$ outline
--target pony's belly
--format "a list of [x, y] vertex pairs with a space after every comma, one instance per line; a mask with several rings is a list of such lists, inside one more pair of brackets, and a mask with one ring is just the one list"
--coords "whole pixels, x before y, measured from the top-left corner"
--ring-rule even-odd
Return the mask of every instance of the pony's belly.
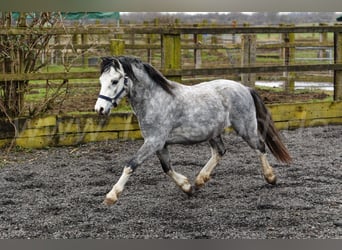
[[201, 142], [206, 141], [212, 138], [216, 137], [221, 134], [226, 126], [222, 124], [216, 126], [212, 126], [215, 124], [211, 124], [207, 126], [183, 126], [175, 129], [170, 133], [166, 142], [168, 144], [192, 144]]

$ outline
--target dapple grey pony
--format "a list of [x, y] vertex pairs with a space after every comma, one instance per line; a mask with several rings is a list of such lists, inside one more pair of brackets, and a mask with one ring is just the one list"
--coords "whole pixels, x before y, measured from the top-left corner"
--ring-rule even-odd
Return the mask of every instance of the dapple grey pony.
[[126, 95], [139, 123], [141, 131], [144, 138], [144, 143], [134, 156], [128, 161], [121, 176], [110, 192], [106, 195], [104, 203], [109, 205], [115, 203], [122, 192], [126, 183], [136, 168], [144, 162], [147, 158], [156, 153], [161, 163], [163, 171], [187, 194], [191, 194], [193, 190], [188, 178], [172, 169], [168, 148], [169, 144], [192, 144], [209, 141], [212, 156], [196, 177], [194, 185], [196, 190], [201, 187], [209, 180], [212, 171], [226, 152], [222, 138], [225, 128], [231, 127], [256, 151], [260, 158], [264, 177], [269, 184], [276, 184], [276, 176], [266, 158], [265, 143], [273, 155], [281, 162], [289, 163], [291, 158], [287, 149], [282, 142], [269, 113], [256, 91], [246, 87], [237, 82], [228, 80], [216, 80], [191, 86], [187, 86], [168, 80], [157, 70], [151, 65], [131, 56], [102, 57], [100, 82], [101, 88], [95, 107], [95, 111], [102, 115], [109, 115], [112, 107], [116, 107], [122, 98]]

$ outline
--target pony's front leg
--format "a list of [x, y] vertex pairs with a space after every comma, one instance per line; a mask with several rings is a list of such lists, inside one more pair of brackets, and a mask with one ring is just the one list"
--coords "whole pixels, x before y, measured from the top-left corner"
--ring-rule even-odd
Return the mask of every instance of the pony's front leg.
[[111, 205], [117, 202], [118, 198], [122, 192], [126, 183], [133, 172], [133, 169], [130, 167], [125, 167], [121, 176], [118, 181], [113, 187], [111, 191], [106, 195], [104, 202], [104, 204], [109, 205]]
[[163, 147], [164, 143], [163, 141], [157, 140], [146, 140], [142, 146], [135, 155], [128, 163], [124, 169], [122, 174], [121, 176], [110, 192], [106, 195], [104, 202], [104, 204], [109, 205], [111, 205], [117, 202], [118, 198], [122, 192], [129, 178], [138, 166], [144, 162], [147, 158]]

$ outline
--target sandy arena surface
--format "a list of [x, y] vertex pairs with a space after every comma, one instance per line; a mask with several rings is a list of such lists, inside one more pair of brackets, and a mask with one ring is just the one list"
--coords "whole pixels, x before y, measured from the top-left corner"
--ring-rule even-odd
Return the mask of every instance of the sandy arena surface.
[[[111, 141], [87, 144], [74, 147], [62, 147], [39, 150], [17, 150], [7, 154], [0, 152], [0, 238], [40, 238], [44, 239], [79, 238], [119, 239], [124, 238], [182, 238], [186, 239], [207, 238], [213, 239], [250, 238], [264, 239], [269, 238], [342, 238], [342, 126], [328, 126], [280, 132], [294, 160], [291, 165], [279, 164], [273, 157], [269, 156], [270, 163], [274, 166], [278, 179], [277, 186], [267, 185], [262, 176], [260, 163], [254, 152], [238, 137], [232, 133], [224, 136], [227, 152], [214, 172], [211, 180], [191, 197], [186, 196], [163, 172], [156, 156], [152, 157], [139, 167], [127, 184], [125, 189], [117, 204], [109, 207], [102, 204], [104, 196], [118, 179], [125, 163], [143, 143], [142, 141]], [[197, 173], [210, 157], [210, 149], [207, 143], [190, 146], [169, 146], [173, 167], [193, 181]]]

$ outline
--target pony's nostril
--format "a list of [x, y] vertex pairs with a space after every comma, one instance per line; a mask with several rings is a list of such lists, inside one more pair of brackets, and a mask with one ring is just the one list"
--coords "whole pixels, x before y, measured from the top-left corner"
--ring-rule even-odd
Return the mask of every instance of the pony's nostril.
[[99, 111], [100, 114], [103, 114], [104, 112], [104, 108], [102, 106]]

